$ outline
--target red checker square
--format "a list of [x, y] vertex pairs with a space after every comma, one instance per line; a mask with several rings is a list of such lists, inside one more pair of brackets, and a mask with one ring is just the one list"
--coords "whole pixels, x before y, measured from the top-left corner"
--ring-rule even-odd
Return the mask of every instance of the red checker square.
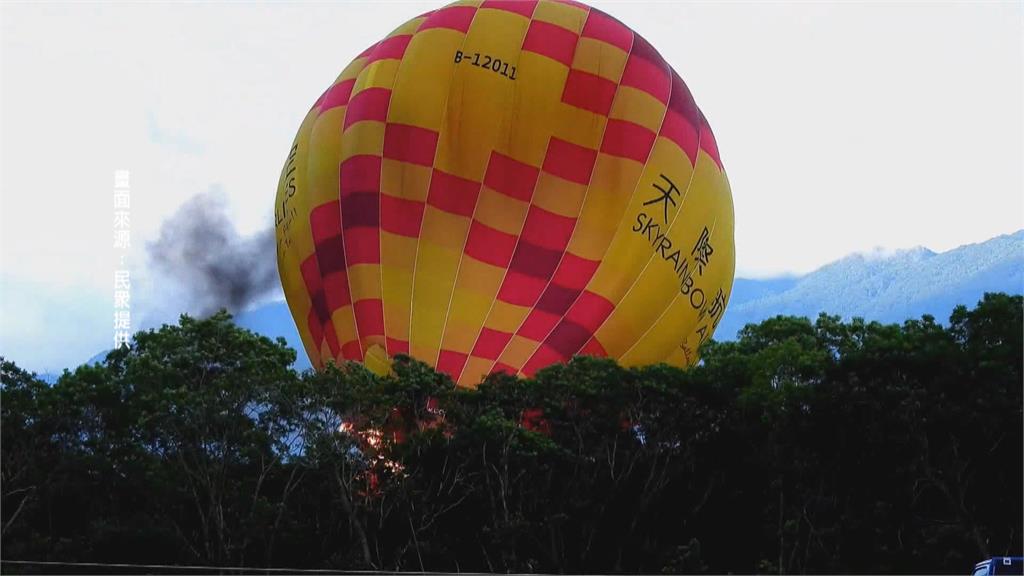
[[474, 220], [471, 225], [465, 248], [465, 253], [475, 259], [502, 268], [506, 268], [516, 247], [517, 237], [513, 235], [495, 229], [485, 225], [478, 221]]
[[386, 120], [391, 94], [391, 90], [384, 88], [375, 87], [364, 89], [350, 98], [345, 115], [344, 124], [345, 129], [354, 124], [361, 121], [378, 121], [382, 122]]
[[367, 66], [376, 61], [387, 59], [401, 59], [413, 35], [400, 35], [387, 38], [379, 42], [368, 56]]
[[381, 228], [394, 234], [415, 238], [419, 236], [421, 227], [424, 208], [424, 202], [394, 197], [387, 194], [380, 194]]
[[539, 342], [543, 341], [559, 321], [561, 317], [556, 314], [537, 309], [533, 309], [529, 314], [517, 331], [517, 335]]
[[330, 320], [330, 313], [324, 292], [322, 290], [311, 294], [311, 299], [312, 309], [320, 323], [326, 325]]
[[361, 361], [363, 358], [362, 349], [358, 340], [354, 340], [346, 343], [341, 349], [343, 357], [348, 360]]
[[300, 270], [307, 292], [311, 296], [322, 290], [322, 283], [319, 270], [319, 266], [316, 254], [313, 254], [305, 259], [300, 265]]
[[706, 152], [714, 161], [721, 171], [723, 167], [720, 158], [716, 140], [709, 126], [705, 123], [700, 132], [700, 148]]
[[547, 283], [546, 279], [536, 278], [510, 270], [506, 273], [497, 298], [504, 302], [521, 306], [533, 306]]
[[552, 282], [568, 288], [580, 289], [584, 288], [591, 278], [599, 265], [599, 261], [591, 260], [579, 257], [569, 252], [565, 252], [553, 278]]
[[571, 306], [577, 299], [581, 292], [581, 289], [564, 287], [552, 282], [548, 286], [536, 304], [536, 308], [552, 314], [560, 318]]
[[484, 179], [484, 184], [490, 188], [510, 197], [529, 202], [532, 196], [539, 174], [539, 169], [496, 152], [492, 152]]
[[592, 9], [582, 31], [582, 36], [600, 40], [617, 47], [626, 52], [630, 50], [633, 40], [633, 34], [626, 26], [607, 14], [596, 9]]
[[547, 366], [567, 360], [570, 356], [568, 355], [564, 356], [558, 353], [557, 351], [546, 345], [541, 345], [523, 367], [522, 371], [524, 375], [531, 377], [539, 370]]
[[571, 69], [567, 78], [562, 95], [562, 102], [599, 114], [607, 116], [611, 108], [617, 86], [614, 82], [591, 73], [576, 69]]
[[576, 219], [556, 214], [533, 205], [529, 210], [521, 235], [523, 239], [535, 245], [554, 250], [563, 251], [571, 236], [576, 223]]
[[515, 368], [505, 363], [498, 362], [491, 368], [490, 374], [498, 374], [503, 373], [513, 375], [515, 375], [517, 371]]
[[323, 331], [323, 326], [318, 317], [315, 309], [311, 308], [308, 313], [306, 320], [310, 335], [314, 343], [318, 345], [322, 341], [324, 336]]
[[470, 6], [453, 6], [434, 11], [420, 26], [417, 31], [421, 31], [432, 28], [446, 28], [460, 31], [466, 33], [469, 28], [475, 14], [477, 8]]
[[609, 118], [602, 143], [601, 152], [611, 155], [631, 159], [641, 163], [646, 163], [656, 137], [655, 133], [640, 125], [632, 122]]
[[362, 227], [371, 227], [375, 228], [379, 226], [380, 194], [376, 192], [354, 192], [344, 197], [341, 202], [342, 226], [344, 230]]
[[370, 46], [358, 55], [357, 58], [363, 58], [369, 56], [370, 53], [376, 48], [379, 43], [379, 42]]
[[553, 137], [549, 141], [543, 166], [544, 171], [569, 181], [585, 185], [589, 182], [597, 155], [597, 151]]
[[373, 155], [356, 155], [341, 163], [340, 168], [340, 193], [342, 197], [350, 193], [356, 192], [379, 191], [380, 185], [381, 157]]
[[671, 94], [668, 105], [668, 108], [677, 112], [687, 119], [693, 127], [702, 125], [702, 115], [697, 106], [688, 88], [685, 83], [678, 74], [672, 71], [672, 79]]
[[384, 325], [382, 299], [377, 298], [356, 301], [353, 306], [359, 333], [361, 337], [384, 335]]
[[509, 269], [526, 274], [545, 281], [550, 279], [557, 266], [562, 254], [562, 250], [554, 250], [535, 245], [522, 238], [518, 244]]
[[540, 54], [561, 63], [567, 67], [571, 66], [575, 52], [578, 36], [572, 31], [551, 23], [534, 19], [531, 23], [524, 41], [523, 50]]
[[592, 331], [568, 319], [563, 319], [554, 329], [544, 343], [559, 354], [559, 359], [569, 359], [580, 350], [592, 335]]
[[427, 201], [432, 206], [450, 213], [468, 217], [472, 216], [480, 189], [480, 183], [469, 180], [434, 169], [431, 179]]
[[445, 373], [456, 377], [462, 372], [469, 355], [458, 352], [442, 349], [439, 355], [437, 365], [437, 371]]
[[633, 39], [633, 43], [630, 49], [629, 54], [631, 58], [640, 58], [650, 62], [661, 68], [665, 67], [666, 63], [658, 51], [640, 35], [634, 34]]
[[698, 133], [695, 127], [685, 118], [673, 110], [669, 110], [666, 114], [662, 124], [660, 136], [668, 139], [676, 143], [688, 156], [692, 164], [696, 162], [696, 158], [698, 147]]
[[537, 0], [486, 0], [481, 4], [480, 8], [488, 8], [506, 11], [518, 14], [527, 18], [531, 18], [537, 4]]
[[438, 141], [438, 132], [411, 125], [391, 123], [386, 125], [383, 152], [383, 157], [424, 166], [432, 166]]
[[511, 334], [484, 327], [481, 331], [479, 335], [472, 351], [472, 356], [494, 360], [497, 359], [511, 338]]
[[583, 355], [603, 358], [607, 357], [607, 353], [601, 344], [593, 336], [579, 352], [579, 355]]
[[360, 227], [348, 230], [344, 232], [345, 244], [345, 254], [347, 262], [352, 265], [363, 264], [376, 264], [380, 262], [380, 245], [379, 232], [377, 228]]
[[386, 337], [386, 347], [388, 355], [392, 357], [399, 354], [409, 355], [409, 342], [406, 340], [401, 340], [390, 337]]
[[343, 271], [326, 274], [323, 279], [324, 292], [328, 311], [332, 312], [347, 305], [351, 304], [351, 299], [347, 274]]
[[349, 101], [353, 87], [355, 83], [355, 79], [351, 79], [340, 82], [331, 87], [321, 98], [319, 105], [321, 113], [332, 108], [347, 105]]
[[621, 85], [633, 87], [649, 94], [663, 103], [668, 103], [671, 89], [671, 79], [667, 69], [663, 64], [658, 64], [637, 56], [631, 55], [626, 64], [621, 81]]
[[318, 273], [322, 276], [332, 273], [342, 271], [346, 269], [346, 259], [345, 246], [341, 234], [328, 238], [316, 244], [315, 249], [318, 267]]
[[586, 329], [591, 332], [596, 330], [607, 318], [614, 308], [612, 303], [598, 294], [584, 290], [566, 315], [566, 319]]
[[314, 243], [318, 243], [330, 237], [336, 236], [340, 232], [341, 226], [341, 215], [339, 201], [332, 201], [320, 205], [314, 208], [310, 213], [310, 224], [313, 237]]

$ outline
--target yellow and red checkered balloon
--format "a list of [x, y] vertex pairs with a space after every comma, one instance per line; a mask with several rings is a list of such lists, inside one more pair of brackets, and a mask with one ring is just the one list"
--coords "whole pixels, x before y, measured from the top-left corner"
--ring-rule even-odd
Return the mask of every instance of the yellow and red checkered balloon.
[[468, 387], [495, 370], [526, 375], [579, 354], [614, 357], [627, 366], [663, 362], [684, 367], [696, 361], [699, 344], [711, 336], [727, 305], [734, 275], [734, 219], [731, 193], [712, 132], [683, 81], [649, 43], [611, 16], [572, 0], [467, 0], [415, 17], [353, 60], [308, 112], [292, 145], [280, 178], [275, 208], [279, 272], [287, 299], [312, 364], [358, 360], [374, 370], [387, 370], [389, 357], [403, 353], [431, 364]]

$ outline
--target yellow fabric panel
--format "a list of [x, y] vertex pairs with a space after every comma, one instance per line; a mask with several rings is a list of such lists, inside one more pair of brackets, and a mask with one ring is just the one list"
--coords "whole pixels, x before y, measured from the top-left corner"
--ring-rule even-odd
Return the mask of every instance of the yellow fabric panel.
[[599, 154], [594, 171], [582, 210], [568, 248], [573, 254], [592, 260], [602, 259], [618, 227], [635, 188], [643, 172], [643, 165], [633, 160], [604, 154]]
[[374, 62], [365, 68], [358, 77], [352, 92], [353, 95], [367, 88], [379, 87], [391, 89], [394, 83], [401, 61], [392, 59], [385, 59]]
[[426, 202], [431, 175], [432, 168], [385, 158], [382, 160], [381, 177], [381, 193], [400, 198], [422, 202]]
[[[694, 274], [694, 283], [688, 294], [676, 294], [671, 303], [636, 344], [621, 357], [621, 362], [626, 365], [642, 365], [666, 360], [681, 353], [684, 359], [689, 356], [694, 363], [701, 343], [712, 336], [717, 321], [721, 318], [730, 295], [735, 266], [734, 252], [729, 241], [734, 235], [734, 222], [727, 181], [723, 174], [714, 185], [717, 204], [716, 214], [718, 218], [708, 240], [714, 249], [702, 276]], [[721, 290], [722, 303], [716, 307], [715, 299]]]
[[533, 19], [557, 25], [567, 29], [577, 34], [581, 33], [587, 17], [588, 12], [581, 8], [567, 4], [553, 2], [542, 1], [537, 6], [534, 13]]
[[446, 108], [445, 104], [448, 98], [450, 80], [455, 69], [454, 53], [462, 47], [465, 35], [458, 31], [444, 28], [430, 28], [414, 35], [406, 49], [394, 86], [388, 113], [388, 122], [417, 126], [436, 131], [441, 129]]
[[[447, 117], [439, 141], [435, 166], [444, 172], [481, 183], [492, 150], [500, 135], [508, 133], [509, 122], [506, 118], [512, 105], [512, 93], [515, 82], [500, 74], [479, 66], [473, 66], [470, 59], [466, 58], [456, 66], [447, 104]], [[506, 62], [515, 62], [518, 58], [529, 21], [506, 11], [482, 8], [478, 11], [461, 49], [465, 56], [477, 54]]]
[[461, 386], [470, 387], [476, 387], [488, 373], [491, 368], [492, 361], [484, 358], [470, 357], [467, 361], [466, 365], [457, 383]]
[[571, 182], [545, 172], [541, 172], [537, 183], [534, 200], [536, 206], [553, 213], [572, 218], [576, 218], [579, 214], [587, 189], [586, 185]]
[[572, 67], [607, 79], [617, 83], [622, 74], [627, 58], [627, 53], [617, 47], [593, 38], [581, 37], [576, 45]]
[[530, 309], [526, 307], [504, 302], [496, 299], [489, 314], [485, 323], [485, 326], [491, 329], [507, 333], [512, 333], [518, 328], [526, 317]]
[[474, 216], [476, 220], [490, 227], [505, 233], [515, 235], [519, 234], [526, 217], [529, 204], [502, 194], [484, 186], [480, 195]]
[[649, 94], [630, 86], [619, 86], [609, 114], [610, 118], [629, 121], [642, 126], [657, 134], [660, 130], [666, 109], [665, 105]]
[[418, 253], [412, 298], [412, 306], [413, 310], [410, 337], [410, 350], [412, 355], [426, 362], [435, 363], [438, 354], [450, 297], [461, 256], [461, 246], [466, 234], [462, 233], [458, 249], [439, 245], [421, 238]]
[[[695, 283], [702, 278], [697, 271], [697, 264], [692, 252], [706, 226], [712, 234], [717, 222], [721, 194], [719, 173], [716, 165], [705, 153], [699, 156], [689, 189], [681, 194], [677, 215], [664, 237], [659, 240], [652, 228], [647, 235], [636, 234], [648, 241], [649, 258], [645, 266], [604, 324], [594, 334], [610, 357], [621, 357], [643, 334], [681, 292], [681, 275], [690, 274]], [[645, 213], [656, 220], [662, 215], [648, 209]], [[679, 328], [684, 324], [676, 324], [677, 340]], [[664, 353], [658, 356], [658, 361], [668, 354]], [[704, 268], [705, 275], [710, 271]]]
[[507, 346], [498, 359], [499, 362], [515, 367], [522, 366], [527, 360], [536, 350], [539, 345], [536, 341], [522, 337], [518, 335], [513, 335]]
[[569, 69], [562, 64], [532, 52], [520, 52], [514, 100], [516, 120], [511, 126], [508, 140], [497, 144], [496, 150], [522, 162], [537, 167], [542, 166], [547, 149], [548, 140], [562, 107], [560, 100]]
[[469, 353], [472, 346], [494, 299], [504, 275], [504, 269], [479, 261], [464, 254], [461, 264], [449, 311], [442, 343], [443, 349]]
[[[344, 132], [342, 140], [342, 149], [338, 164], [356, 156], [365, 155], [382, 156], [385, 127], [384, 123], [375, 121], [361, 121], [350, 125]], [[335, 180], [339, 176], [335, 174]]]
[[[633, 231], [638, 215], [659, 212], [655, 215], [659, 224], [659, 230], [663, 231], [670, 227], [678, 212], [679, 201], [688, 186], [692, 170], [687, 157], [679, 151], [678, 147], [664, 138], [658, 138], [634, 195], [616, 232], [604, 258], [587, 287], [591, 291], [617, 304], [640, 272], [652, 256], [650, 241]], [[662, 178], [663, 171], [668, 171], [667, 175], [679, 193], [671, 193], [675, 203], [663, 202], [652, 206], [654, 211], [642, 204], [656, 198], [661, 194], [654, 185], [672, 189]]]

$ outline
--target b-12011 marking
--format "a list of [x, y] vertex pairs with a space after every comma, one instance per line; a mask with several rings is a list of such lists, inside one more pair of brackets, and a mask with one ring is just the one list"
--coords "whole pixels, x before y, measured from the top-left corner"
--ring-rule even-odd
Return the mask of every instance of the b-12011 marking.
[[460, 50], [456, 50], [454, 58], [454, 62], [458, 64], [464, 61], [469, 62], [471, 65], [489, 70], [512, 80], [516, 80], [516, 66], [486, 54], [482, 55], [480, 53], [466, 54]]

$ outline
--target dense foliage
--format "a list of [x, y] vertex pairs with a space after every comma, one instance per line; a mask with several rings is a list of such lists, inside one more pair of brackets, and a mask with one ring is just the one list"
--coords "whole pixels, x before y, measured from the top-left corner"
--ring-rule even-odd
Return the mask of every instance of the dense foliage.
[[294, 350], [236, 327], [225, 313], [137, 334], [131, 348], [111, 353], [103, 364], [81, 367], [49, 386], [5, 360], [2, 367], [2, 542], [4, 559], [338, 568], [575, 572], [966, 573], [978, 559], [1022, 551], [1022, 299], [990, 294], [972, 310], [959, 307], [944, 327], [928, 316], [899, 326], [821, 316], [815, 321], [783, 316], [745, 327], [736, 343], [708, 343], [702, 365], [686, 372], [664, 366], [628, 369], [606, 360], [582, 358], [543, 370], [530, 380], [494, 375], [474, 390], [456, 389], [448, 378], [409, 358], [397, 358], [392, 376], [378, 378], [354, 363], [317, 374], [293, 372]]

